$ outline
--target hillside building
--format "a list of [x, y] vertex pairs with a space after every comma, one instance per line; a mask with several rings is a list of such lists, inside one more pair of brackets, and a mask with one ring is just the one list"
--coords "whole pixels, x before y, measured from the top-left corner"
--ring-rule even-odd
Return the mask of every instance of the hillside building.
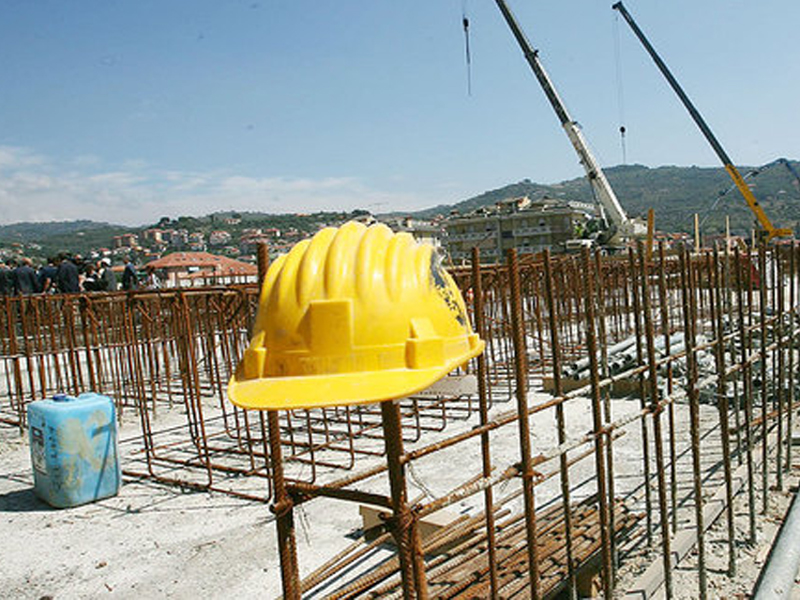
[[228, 244], [231, 240], [231, 234], [224, 230], [215, 230], [210, 233], [208, 243], [212, 246], [216, 246]]
[[277, 241], [281, 236], [281, 231], [276, 228], [269, 228], [265, 229], [245, 229], [240, 237], [239, 244], [239, 249], [242, 254], [255, 254], [258, 245], [265, 242], [270, 248], [271, 254], [274, 246], [279, 243]]
[[156, 244], [160, 244], [164, 243], [164, 230], [156, 228], [151, 228], [143, 231], [142, 236], [145, 241], [150, 241]]
[[126, 233], [121, 235], [115, 236], [113, 237], [114, 247], [117, 248], [134, 248], [138, 247], [138, 236], [133, 233]]
[[425, 220], [415, 219], [411, 217], [404, 217], [402, 218], [380, 219], [395, 232], [409, 232], [418, 242], [430, 244], [435, 247], [440, 247], [442, 244], [443, 230], [441, 226]]
[[185, 229], [174, 230], [176, 229], [165, 229], [161, 231], [161, 244], [166, 245], [167, 244], [175, 248], [184, 248], [188, 243], [188, 231]]

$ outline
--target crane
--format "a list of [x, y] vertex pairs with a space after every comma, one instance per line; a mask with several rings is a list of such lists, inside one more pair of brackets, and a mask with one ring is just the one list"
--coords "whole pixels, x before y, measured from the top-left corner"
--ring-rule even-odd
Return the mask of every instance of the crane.
[[617, 198], [604, 173], [588, 147], [578, 123], [572, 119], [555, 89], [553, 84], [538, 57], [538, 51], [533, 49], [509, 8], [504, 0], [496, 0], [497, 5], [514, 36], [568, 137], [578, 155], [579, 160], [585, 171], [594, 196], [609, 222], [609, 228], [604, 234], [602, 242], [610, 247], [621, 246], [626, 239], [646, 236], [646, 225], [638, 220], [629, 218]]
[[725, 169], [744, 198], [755, 217], [761, 228], [760, 234], [767, 242], [777, 237], [792, 237], [792, 230], [787, 228], [776, 228], [771, 221], [738, 170], [733, 164], [729, 156], [672, 74], [626, 9], [620, 0], [612, 5], [612, 9], [617, 10], [623, 17], [678, 96], [705, 137], [723, 164]]
[[[800, 188], [800, 173], [793, 167], [788, 159], [781, 157], [761, 166], [753, 168], [741, 177], [746, 181], [759, 175], [763, 172], [777, 165], [783, 165], [795, 180]], [[711, 206], [706, 211], [700, 223], [700, 227], [702, 227], [719, 203], [730, 193], [738, 189], [735, 183], [719, 194]]]

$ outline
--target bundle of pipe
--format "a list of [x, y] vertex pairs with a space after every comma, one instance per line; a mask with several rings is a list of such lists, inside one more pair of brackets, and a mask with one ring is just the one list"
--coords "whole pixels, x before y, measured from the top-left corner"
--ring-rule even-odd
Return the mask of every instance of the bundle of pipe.
[[[634, 367], [637, 363], [636, 337], [632, 336], [606, 349], [607, 360], [606, 371], [609, 375], [616, 375]], [[663, 335], [655, 338], [655, 348], [659, 357], [677, 354], [685, 350], [684, 336], [683, 332], [677, 332], [669, 336], [669, 347], [667, 347], [667, 338]], [[571, 378], [578, 381], [589, 377], [590, 358], [586, 357], [580, 360], [568, 364], [563, 368], [562, 376]], [[602, 360], [600, 352], [597, 360]]]
[[[569, 363], [564, 367], [562, 375], [564, 377], [579, 380], [588, 376], [588, 371], [590, 364], [590, 357], [587, 356], [577, 361]], [[635, 344], [636, 338], [632, 336], [612, 346], [607, 349], [607, 354], [610, 358], [630, 348]], [[598, 361], [602, 358], [598, 353]]]

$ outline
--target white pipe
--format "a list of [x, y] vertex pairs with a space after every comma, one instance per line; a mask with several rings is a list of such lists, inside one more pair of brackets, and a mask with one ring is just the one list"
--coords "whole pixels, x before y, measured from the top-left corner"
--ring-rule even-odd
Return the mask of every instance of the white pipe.
[[797, 540], [800, 535], [800, 504], [796, 492], [791, 506], [772, 547], [767, 563], [761, 573], [755, 587], [753, 597], [757, 600], [792, 598], [792, 591], [795, 586], [795, 579], [800, 563], [800, 545]]

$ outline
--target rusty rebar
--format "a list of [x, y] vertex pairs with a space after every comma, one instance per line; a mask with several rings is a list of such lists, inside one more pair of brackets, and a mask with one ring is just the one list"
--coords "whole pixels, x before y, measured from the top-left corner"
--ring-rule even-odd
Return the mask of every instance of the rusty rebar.
[[[492, 598], [498, 598], [498, 574], [494, 511], [494, 501], [493, 490], [491, 485], [484, 490], [484, 501], [485, 523], [487, 539], [487, 553], [488, 569], [490, 580], [490, 593]], [[475, 246], [472, 250], [472, 276], [473, 310], [476, 333], [483, 339], [487, 339], [486, 332], [483, 297], [483, 287], [480, 263], [479, 249]], [[477, 369], [480, 425], [485, 426], [488, 422], [488, 388], [486, 357], [482, 354], [477, 357]], [[487, 431], [481, 435], [482, 474], [484, 478], [491, 476], [492, 469], [489, 432]]]
[[786, 460], [785, 469], [790, 472], [792, 465], [793, 409], [795, 394], [795, 363], [794, 358], [797, 339], [796, 340], [794, 323], [798, 313], [795, 303], [796, 298], [795, 291], [797, 283], [797, 278], [795, 256], [798, 248], [793, 240], [789, 248], [789, 309], [790, 336], [788, 342], [788, 363], [787, 367], [789, 375], [788, 379], [787, 418], [786, 453]]
[[592, 268], [588, 248], [583, 248], [582, 257], [583, 275], [584, 309], [587, 345], [590, 361], [590, 379], [592, 403], [593, 425], [595, 437], [595, 465], [602, 554], [604, 598], [611, 599], [613, 592], [613, 569], [610, 542], [611, 533], [608, 528], [609, 523], [605, 457], [604, 450], [605, 436], [601, 405], [602, 400], [599, 382], [599, 372], [597, 354], [597, 344], [595, 328], [595, 316], [593, 282], [591, 274]]
[[761, 410], [761, 437], [762, 459], [761, 472], [762, 504], [761, 513], [767, 515], [769, 488], [769, 471], [767, 438], [768, 430], [768, 389], [767, 366], [767, 300], [768, 278], [766, 255], [766, 245], [762, 242], [758, 247], [759, 287], [760, 341]]
[[[546, 250], [544, 256], [545, 280], [545, 288], [549, 321], [551, 353], [554, 395], [560, 397], [563, 393], [561, 366], [561, 357], [557, 308], [554, 295], [551, 258], [550, 251]], [[571, 598], [577, 598], [577, 589], [576, 576], [573, 557], [573, 547], [570, 490], [567, 453], [562, 453], [559, 458], [559, 468], [565, 531], [564, 536], [567, 568], [568, 592]], [[566, 427], [563, 403], [558, 403], [555, 408], [558, 443], [562, 446], [566, 441]]]
[[525, 343], [524, 328], [520, 292], [519, 269], [516, 249], [508, 250], [507, 256], [510, 290], [512, 330], [515, 360], [515, 377], [521, 470], [521, 474], [524, 497], [527, 546], [527, 566], [531, 596], [535, 599], [539, 599], [538, 549], [536, 531], [535, 498], [533, 487], [534, 475], [531, 462], [531, 449], [527, 393], [527, 352]]
[[[668, 356], [672, 354], [671, 349], [670, 315], [669, 310], [666, 277], [666, 263], [664, 243], [659, 241], [658, 248], [658, 292], [661, 328], [665, 343], [665, 351]], [[677, 531], [677, 459], [675, 429], [675, 414], [674, 403], [670, 403], [668, 407], [669, 446], [670, 490], [670, 509], [672, 528], [673, 532]], [[667, 395], [671, 396], [673, 392], [673, 365], [671, 360], [667, 365]]]
[[715, 355], [717, 375], [717, 384], [716, 391], [723, 459], [722, 464], [725, 483], [728, 557], [728, 577], [734, 577], [736, 573], [736, 555], [732, 471], [729, 423], [729, 408], [727, 394], [727, 383], [725, 361], [725, 337], [722, 314], [724, 309], [722, 297], [722, 289], [727, 282], [723, 281], [719, 263], [718, 249], [714, 247], [713, 256], [713, 281], [711, 303], [716, 343], [715, 348]]
[[698, 373], [694, 350], [696, 337], [695, 331], [696, 317], [694, 272], [690, 258], [683, 247], [680, 252], [681, 272], [681, 279], [687, 370], [687, 388], [690, 410], [690, 432], [692, 455], [693, 487], [695, 520], [698, 554], [698, 585], [699, 599], [704, 600], [707, 596], [707, 579], [705, 553], [703, 506], [699, 413], [699, 396], [697, 386]]
[[662, 408], [659, 400], [654, 329], [651, 307], [649, 280], [649, 266], [645, 258], [643, 243], [637, 243], [637, 250], [639, 261], [642, 298], [642, 309], [647, 350], [648, 374], [651, 413], [653, 422], [653, 433], [657, 475], [659, 511], [661, 530], [662, 558], [664, 567], [666, 597], [671, 598], [673, 593], [670, 542], [670, 532], [666, 483], [666, 472], [663, 453], [663, 439], [660, 419]]
[[[644, 486], [646, 518], [646, 538], [648, 546], [653, 544], [652, 532], [653, 528], [651, 480], [650, 465], [650, 445], [647, 419], [643, 416], [641, 420], [642, 452], [643, 469], [645, 482]], [[638, 285], [638, 279], [633, 248], [629, 248], [628, 257], [628, 265], [632, 302], [634, 328], [636, 339], [636, 358], [638, 367], [644, 366], [644, 353], [642, 341], [641, 308]], [[638, 394], [641, 408], [645, 408], [646, 403], [645, 396], [645, 370], [643, 369], [638, 377]]]

